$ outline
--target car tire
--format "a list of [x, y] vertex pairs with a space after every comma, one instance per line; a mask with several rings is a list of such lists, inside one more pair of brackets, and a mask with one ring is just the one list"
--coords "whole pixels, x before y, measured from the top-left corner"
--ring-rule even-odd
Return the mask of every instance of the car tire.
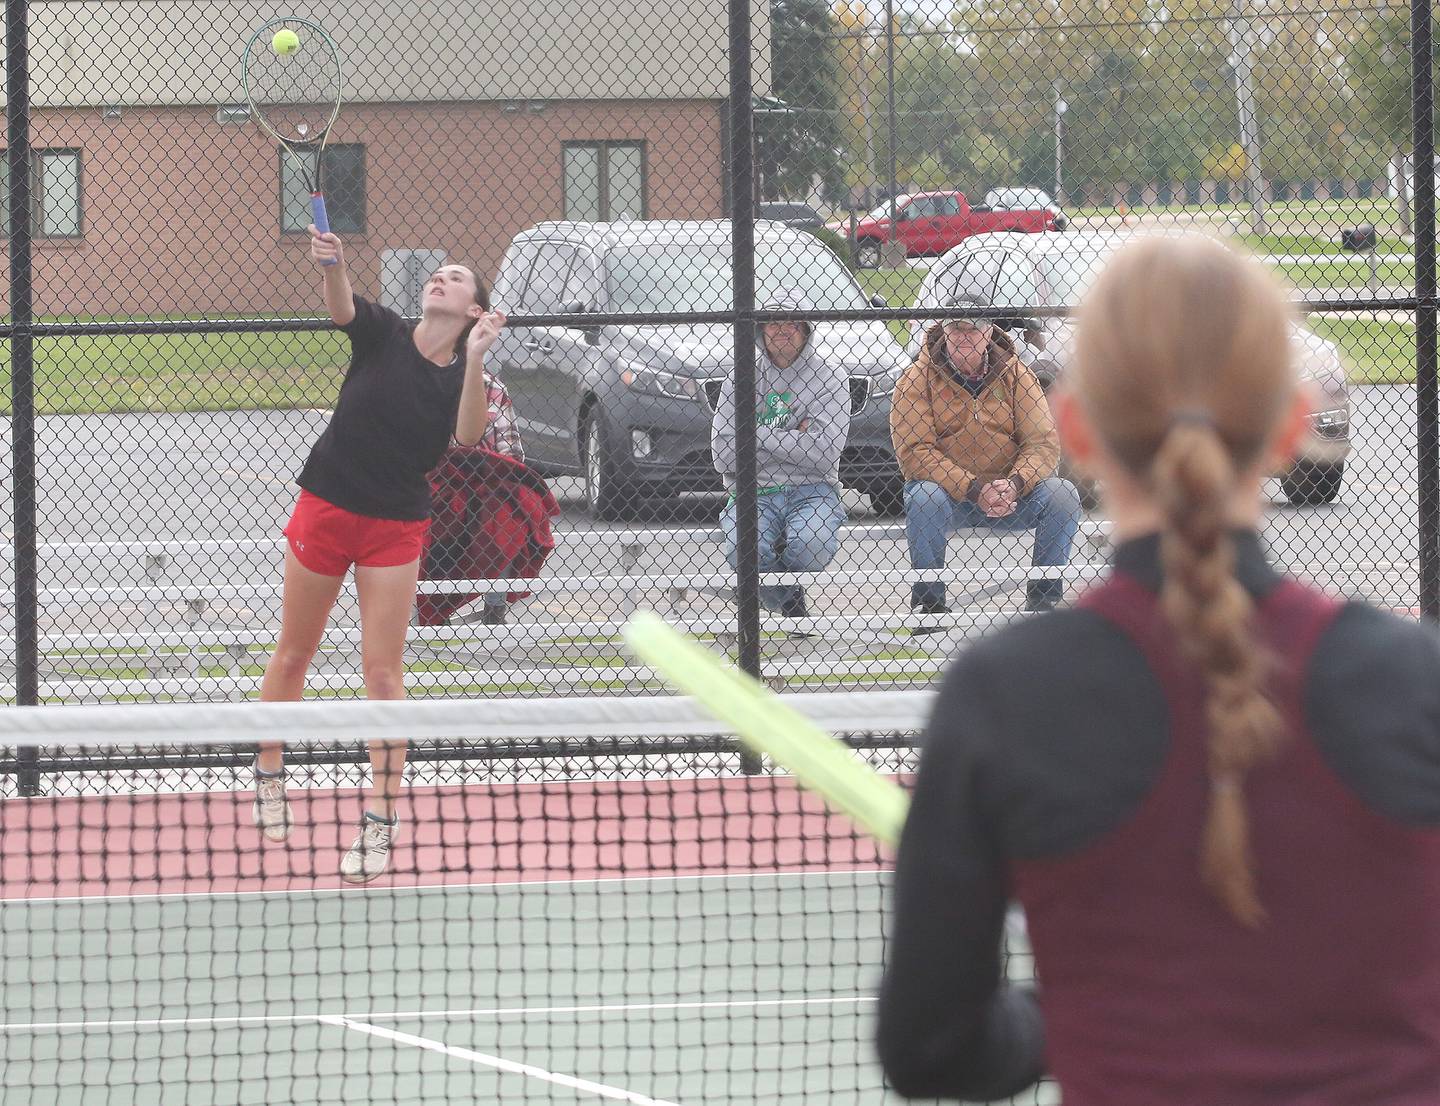
[[874, 269], [879, 267], [881, 262], [881, 246], [879, 242], [873, 239], [863, 239], [856, 243], [855, 252], [855, 263], [858, 268], [865, 269]]
[[866, 491], [873, 514], [882, 517], [899, 517], [905, 513], [904, 490], [903, 480], [888, 480], [882, 483], [868, 485]]
[[638, 506], [630, 489], [620, 478], [605, 446], [602, 416], [598, 407], [591, 407], [581, 420], [581, 455], [585, 500], [591, 516], [597, 520], [606, 522], [631, 521]]
[[1294, 506], [1316, 506], [1332, 503], [1336, 498], [1343, 482], [1344, 464], [1332, 464], [1297, 462], [1281, 479], [1282, 489], [1289, 503]]

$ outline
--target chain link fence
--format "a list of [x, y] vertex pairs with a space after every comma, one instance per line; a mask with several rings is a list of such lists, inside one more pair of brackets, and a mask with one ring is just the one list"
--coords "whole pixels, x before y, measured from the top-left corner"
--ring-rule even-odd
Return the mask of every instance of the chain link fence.
[[[344, 63], [344, 102], [319, 162], [356, 293], [408, 318], [422, 312], [425, 278], [443, 263], [472, 266], [510, 321], [487, 363], [494, 379], [491, 450], [524, 462], [524, 479], [496, 482], [490, 462], [453, 450], [434, 474], [434, 528], [406, 658], [412, 696], [523, 696], [639, 692], [659, 685], [620, 648], [617, 630], [635, 607], [653, 606], [780, 688], [925, 687], [971, 635], [1069, 599], [1103, 568], [1110, 536], [1093, 487], [1059, 453], [1047, 395], [1065, 376], [1072, 308], [1109, 250], [1137, 233], [1214, 233], [1265, 258], [1305, 306], [1294, 340], [1315, 408], [1299, 460], [1274, 478], [1266, 538], [1281, 566], [1329, 588], [1414, 615], [1437, 613], [1434, 232], [1428, 8], [1354, 3], [968, 3], [963, 0], [767, 0], [748, 6], [673, 0], [643, 5], [368, 0], [296, 6], [333, 35]], [[252, 29], [275, 13], [246, 3], [38, 2], [8, 4], [8, 273], [4, 290], [12, 408], [5, 700], [49, 703], [253, 699], [279, 624], [284, 537], [300, 470], [345, 380], [350, 344], [329, 323], [307, 241], [306, 147], [283, 151], [257, 128], [241, 89], [240, 54]], [[348, 582], [309, 683], [315, 695], [362, 696], [358, 609]]]
[[[1070, 358], [1072, 312], [1109, 252], [1137, 234], [1210, 233], [1261, 257], [1294, 292], [1298, 321], [1291, 337], [1313, 409], [1298, 459], [1272, 475], [1265, 540], [1281, 568], [1412, 617], [1440, 617], [1440, 402], [1436, 386], [1435, 168], [1430, 8], [1354, 2], [1014, 0], [657, 0], [606, 5], [565, 0], [303, 0], [291, 14], [326, 28], [343, 60], [343, 104], [333, 129], [282, 148], [260, 130], [242, 86], [241, 51], [274, 10], [239, 0], [6, 0], [4, 359], [9, 378], [8, 521], [1, 698], [12, 704], [254, 700], [280, 624], [287, 526], [301, 470], [348, 380], [352, 343], [331, 324], [309, 243], [309, 173], [318, 167], [356, 294], [407, 321], [424, 315], [430, 275], [458, 263], [481, 277], [509, 321], [487, 359], [491, 424], [480, 447], [451, 446], [431, 475], [431, 532], [405, 654], [410, 696], [471, 698], [633, 695], [662, 687], [619, 643], [630, 612], [651, 606], [777, 688], [798, 691], [925, 688], [975, 635], [1069, 602], [1105, 569], [1112, 541], [1099, 490], [1061, 451], [1050, 406]], [[705, 1068], [692, 1073], [627, 1020], [620, 1029], [695, 1094], [870, 1102], [892, 1100], [869, 1057], [869, 1027], [849, 1009], [793, 1016], [751, 1053], [705, 1042]], [[634, 779], [756, 769], [729, 741], [619, 731], [608, 741], [417, 742], [410, 779], [437, 786]], [[808, 917], [816, 952], [776, 994], [828, 987], [827, 954], [859, 1002], [882, 943], [879, 877], [850, 895], [815, 884], [805, 909], [721, 889], [725, 903], [655, 909], [704, 928], [675, 943], [678, 961], [703, 948], [756, 983], [793, 955], [725, 951], [719, 931], [783, 934]], [[115, 754], [32, 747], [0, 762], [0, 795], [101, 796], [243, 788], [251, 747], [197, 752], [162, 743]], [[306, 686], [312, 696], [359, 698], [366, 692], [357, 591], [347, 578]], [[297, 779], [348, 787], [364, 778], [359, 747], [296, 747]], [[640, 917], [596, 933], [594, 948], [627, 953], [621, 974], [656, 958], [654, 932]], [[909, 769], [913, 728], [855, 741], [893, 771]], [[660, 835], [673, 831], [676, 785], [654, 793]], [[516, 805], [506, 829], [564, 818]], [[1015, 931], [1007, 971], [1027, 977], [1030, 953]], [[561, 898], [548, 917], [569, 927], [576, 909]], [[497, 965], [524, 942], [499, 933]], [[793, 842], [825, 845], [808, 822]], [[1022, 1101], [1058, 1101], [1046, 1083]]]

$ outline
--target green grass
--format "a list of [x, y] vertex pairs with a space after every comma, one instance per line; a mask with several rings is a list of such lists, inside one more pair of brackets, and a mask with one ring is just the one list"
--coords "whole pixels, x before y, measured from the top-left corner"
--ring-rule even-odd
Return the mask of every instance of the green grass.
[[[34, 350], [35, 396], [39, 414], [158, 412], [253, 409], [327, 408], [332, 405], [348, 359], [348, 341], [336, 331], [290, 332], [204, 335], [47, 337], [36, 340]], [[10, 342], [0, 343], [0, 388], [8, 402], [12, 367]]]
[[[1365, 292], [1369, 281], [1369, 264], [1362, 256], [1352, 262], [1294, 263], [1271, 266], [1285, 281], [1297, 288], [1329, 289], [1334, 288]], [[1380, 294], [1388, 287], [1414, 285], [1414, 268], [1411, 262], [1384, 263], [1377, 266], [1376, 271]]]
[[868, 295], [880, 294], [885, 297], [891, 307], [911, 307], [926, 276], [925, 270], [908, 266], [903, 266], [897, 269], [862, 269], [855, 274]]
[[1415, 376], [1415, 329], [1413, 323], [1353, 317], [1312, 317], [1307, 322], [1307, 326], [1316, 333], [1337, 343], [1349, 380], [1356, 384], [1413, 384]]
[[[903, 266], [897, 269], [867, 269], [857, 271], [856, 276], [868, 296], [878, 294], [884, 296], [891, 307], [912, 308], [927, 271], [909, 266]], [[896, 341], [903, 345], [909, 341], [909, 328], [907, 322], [895, 320], [887, 324]]]
[[[1341, 254], [1339, 225], [1331, 235], [1301, 234], [1273, 234], [1265, 235], [1241, 234], [1233, 236], [1235, 240], [1262, 254], [1331, 255]], [[1399, 237], [1382, 237], [1377, 240], [1377, 252], [1383, 254], [1410, 253], [1413, 247], [1407, 240]]]
[[[1395, 217], [1395, 205], [1393, 200], [1381, 196], [1368, 199], [1358, 199], [1267, 202], [1264, 209], [1272, 221], [1282, 222], [1286, 216], [1328, 217], [1335, 219], [1337, 228], [1344, 220], [1350, 223], [1361, 222], [1382, 225]], [[1212, 204], [1197, 205], [1142, 205], [1128, 209], [1131, 215], [1148, 214], [1203, 214], [1234, 215], [1248, 218], [1250, 207], [1248, 203]], [[1115, 205], [1067, 208], [1073, 224], [1088, 218], [1109, 218], [1121, 214]]]

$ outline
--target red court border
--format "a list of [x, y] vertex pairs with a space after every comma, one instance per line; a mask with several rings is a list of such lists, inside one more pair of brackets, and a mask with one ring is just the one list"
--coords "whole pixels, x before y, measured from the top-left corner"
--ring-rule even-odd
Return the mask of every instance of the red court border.
[[[389, 872], [368, 888], [415, 887], [889, 868], [879, 846], [786, 777], [564, 782], [410, 788], [401, 796], [401, 827]], [[355, 835], [362, 799], [357, 788], [307, 790], [290, 786], [295, 826], [287, 843], [266, 844], [251, 822], [252, 792], [13, 799], [0, 804], [0, 900], [80, 897], [313, 891], [348, 887], [338, 878], [339, 859]]]

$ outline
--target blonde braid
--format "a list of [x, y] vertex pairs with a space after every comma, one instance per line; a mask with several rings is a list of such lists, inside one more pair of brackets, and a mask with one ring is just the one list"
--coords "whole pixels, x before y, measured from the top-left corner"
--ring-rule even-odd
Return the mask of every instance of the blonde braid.
[[1232, 459], [1215, 428], [1198, 419], [1182, 419], [1173, 424], [1154, 457], [1150, 481], [1166, 519], [1160, 546], [1164, 578], [1160, 605], [1186, 656], [1200, 667], [1205, 684], [1210, 802], [1200, 850], [1200, 869], [1203, 882], [1239, 922], [1257, 929], [1267, 917], [1257, 893], [1243, 789], [1248, 770], [1274, 755], [1283, 737], [1283, 722], [1265, 687], [1273, 661], [1253, 638], [1254, 604], [1234, 574], [1234, 549], [1226, 518], [1227, 495], [1236, 478]]

